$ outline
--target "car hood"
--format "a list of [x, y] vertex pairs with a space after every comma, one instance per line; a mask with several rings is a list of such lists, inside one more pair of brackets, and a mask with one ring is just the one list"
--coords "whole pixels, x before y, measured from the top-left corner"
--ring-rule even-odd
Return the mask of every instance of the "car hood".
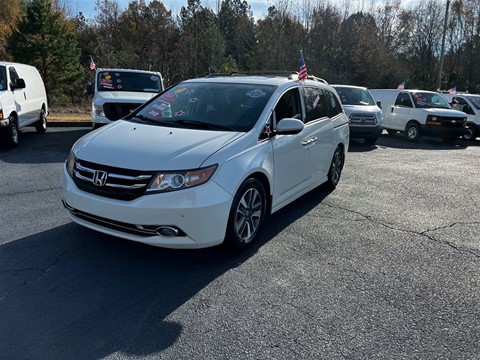
[[108, 102], [145, 102], [153, 97], [159, 93], [138, 92], [116, 91], [101, 91], [96, 93], [94, 101], [95, 103], [99, 103], [99, 101]]
[[429, 108], [423, 108], [426, 112], [432, 115], [442, 116], [457, 117], [462, 117], [462, 118], [466, 117], [466, 114], [460, 111], [452, 109]]
[[202, 166], [206, 159], [223, 147], [241, 137], [245, 133], [237, 132], [211, 131], [147, 125], [118, 120], [116, 122], [91, 132], [78, 140], [73, 149], [75, 156], [83, 160], [110, 166], [140, 170], [171, 170], [194, 169]]
[[377, 114], [381, 112], [380, 108], [379, 108], [375, 105], [343, 105], [345, 113], [349, 115], [353, 113], [372, 113]]

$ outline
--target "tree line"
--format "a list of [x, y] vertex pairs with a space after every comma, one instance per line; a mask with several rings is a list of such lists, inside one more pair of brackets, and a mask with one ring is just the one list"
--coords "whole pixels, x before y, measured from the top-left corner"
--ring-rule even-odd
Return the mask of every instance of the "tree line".
[[264, 17], [256, 19], [248, 2], [240, 0], [218, 0], [215, 9], [202, 4], [201, 0], [188, 0], [178, 13], [168, 10], [161, 1], [132, 0], [125, 9], [121, 9], [117, 0], [96, 0], [96, 16], [88, 18], [82, 13], [74, 14], [62, 0], [0, 0], [2, 7], [0, 15], [0, 59], [33, 64], [42, 73], [51, 104], [79, 103], [82, 99], [84, 84], [94, 79], [88, 64], [93, 60], [97, 67], [111, 67], [154, 70], [162, 72], [166, 84], [171, 85], [184, 79], [198, 77], [213, 73], [278, 70], [298, 71], [301, 50], [309, 73], [323, 78], [330, 83], [359, 85], [374, 88], [394, 88], [403, 81], [406, 87], [437, 90], [439, 79], [442, 90], [454, 87], [459, 91], [480, 93], [480, 4], [480, 0], [430, 0], [408, 7], [402, 6], [401, 0], [387, 0], [380, 3], [372, 1], [368, 4], [361, 0], [332, 2], [327, 0], [277, 0]]

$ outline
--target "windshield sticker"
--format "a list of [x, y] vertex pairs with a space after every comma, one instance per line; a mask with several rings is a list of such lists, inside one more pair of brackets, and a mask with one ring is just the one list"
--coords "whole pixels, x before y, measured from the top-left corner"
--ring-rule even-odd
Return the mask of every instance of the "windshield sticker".
[[178, 111], [173, 115], [176, 116], [181, 116], [185, 114], [186, 113], [182, 110]]
[[165, 110], [170, 108], [170, 106], [166, 104], [162, 103], [163, 104], [156, 104], [152, 105], [152, 107], [162, 112], [165, 111]]
[[165, 93], [160, 96], [167, 99], [172, 99], [176, 98], [177, 95], [173, 93], [174, 94], [170, 93]]
[[151, 81], [156, 81], [157, 80], [156, 76], [152, 75], [150, 78]]
[[150, 110], [148, 113], [148, 114], [153, 116], [154, 117], [158, 118], [161, 117], [161, 113], [157, 112], [153, 110]]
[[320, 95], [319, 97], [318, 93], [314, 101], [313, 106], [315, 108], [316, 108], [320, 99]]
[[256, 98], [265, 97], [266, 95], [267, 94], [260, 89], [255, 89], [247, 92], [246, 95], [251, 98]]
[[188, 89], [187, 87], [183, 87], [175, 90], [175, 94], [180, 94], [184, 92]]
[[194, 98], [190, 98], [189, 101], [189, 103], [197, 103], [195, 102], [199, 101], [199, 99], [195, 97]]

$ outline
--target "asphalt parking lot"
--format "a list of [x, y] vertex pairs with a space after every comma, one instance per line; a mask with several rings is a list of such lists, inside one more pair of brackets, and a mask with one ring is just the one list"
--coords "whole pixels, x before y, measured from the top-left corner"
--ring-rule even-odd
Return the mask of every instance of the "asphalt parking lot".
[[480, 223], [479, 216], [480, 182], [480, 140], [447, 145], [436, 139], [427, 139], [417, 144], [407, 142], [401, 135], [383, 135], [373, 147], [352, 140], [339, 186], [332, 193], [320, 187], [273, 215], [266, 224], [260, 244], [244, 253], [232, 254], [220, 248], [187, 251], [162, 249], [118, 239], [83, 228], [69, 221], [61, 205], [60, 179], [63, 163], [73, 142], [91, 129], [76, 127], [54, 127], [42, 136], [28, 129], [22, 132], [18, 149], [0, 151], [0, 359], [19, 359], [480, 359]]

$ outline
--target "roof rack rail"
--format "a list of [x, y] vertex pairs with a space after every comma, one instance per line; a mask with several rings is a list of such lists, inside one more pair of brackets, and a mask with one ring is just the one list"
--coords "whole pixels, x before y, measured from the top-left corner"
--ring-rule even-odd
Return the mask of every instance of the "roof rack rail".
[[[298, 79], [298, 71], [278, 70], [249, 70], [245, 71], [241, 71], [228, 73], [211, 73], [206, 75], [205, 77], [214, 77], [237, 76], [254, 75], [273, 76], [277, 76], [286, 77], [293, 80], [295, 75]], [[317, 81], [327, 84], [329, 83], [322, 78], [311, 75], [307, 75], [307, 79]]]

